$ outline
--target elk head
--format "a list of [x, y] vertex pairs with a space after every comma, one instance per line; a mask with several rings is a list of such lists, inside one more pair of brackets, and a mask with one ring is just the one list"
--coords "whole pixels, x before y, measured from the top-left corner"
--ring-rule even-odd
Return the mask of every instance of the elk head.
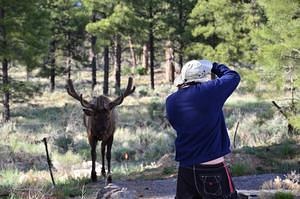
[[127, 87], [125, 91], [120, 94], [117, 98], [111, 101], [107, 96], [101, 95], [97, 97], [95, 97], [89, 102], [84, 99], [83, 98], [81, 93], [79, 96], [75, 90], [71, 79], [68, 79], [67, 82], [66, 88], [69, 95], [80, 102], [83, 108], [85, 115], [89, 117], [90, 124], [87, 124], [87, 126], [90, 126], [92, 130], [96, 133], [105, 132], [110, 126], [113, 120], [113, 111], [112, 111], [116, 106], [121, 104], [123, 102], [124, 98], [133, 93], [136, 87], [132, 85], [133, 79], [132, 81], [132, 77], [129, 77]]

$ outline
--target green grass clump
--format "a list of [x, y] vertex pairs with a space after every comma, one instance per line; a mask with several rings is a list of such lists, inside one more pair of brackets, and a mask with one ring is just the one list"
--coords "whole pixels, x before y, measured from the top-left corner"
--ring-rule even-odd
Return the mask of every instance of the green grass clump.
[[87, 193], [86, 184], [90, 181], [89, 178], [81, 178], [77, 179], [68, 179], [63, 181], [59, 181], [57, 184], [55, 189], [53, 195], [54, 196], [58, 198], [63, 198], [72, 197], [81, 196], [81, 198], [85, 198], [85, 195], [89, 193]]
[[167, 175], [173, 174], [177, 172], [177, 171], [176, 167], [167, 167], [163, 168], [162, 174]]
[[275, 194], [275, 199], [294, 199], [294, 197], [292, 193], [286, 192], [278, 192], [276, 193]]
[[64, 153], [66, 153], [74, 143], [73, 137], [71, 135], [65, 134], [61, 134], [63, 135], [59, 135], [56, 139], [55, 137], [54, 144], [54, 145], [58, 147], [59, 152]]
[[15, 179], [19, 179], [20, 175], [20, 172], [18, 170], [14, 169], [8, 169], [4, 170], [0, 170], [0, 187], [15, 187], [18, 183], [19, 182]]
[[250, 169], [246, 164], [240, 163], [236, 163], [232, 165], [231, 166], [230, 168], [233, 176], [241, 176], [246, 175], [250, 173]]
[[142, 67], [143, 66], [138, 66], [137, 68], [136, 66], [135, 73], [135, 74], [142, 75], [146, 75], [147, 73], [146, 68]]

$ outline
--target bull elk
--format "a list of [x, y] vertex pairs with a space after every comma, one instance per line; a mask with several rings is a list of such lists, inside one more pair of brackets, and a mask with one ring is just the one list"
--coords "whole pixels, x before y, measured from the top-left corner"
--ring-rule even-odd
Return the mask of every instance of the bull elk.
[[92, 167], [91, 174], [91, 178], [93, 182], [97, 181], [97, 175], [95, 170], [96, 152], [97, 141], [102, 141], [101, 145], [102, 165], [101, 174], [106, 178], [105, 163], [105, 153], [106, 151], [107, 166], [108, 170], [107, 171], [107, 183], [112, 183], [111, 170], [111, 152], [113, 141], [114, 132], [116, 128], [116, 113], [114, 108], [122, 103], [125, 97], [126, 97], [134, 92], [135, 88], [132, 84], [133, 79], [129, 76], [127, 87], [125, 91], [119, 96], [115, 99], [111, 101], [108, 97], [102, 95], [95, 97], [89, 102], [82, 98], [82, 94], [78, 95], [74, 88], [73, 84], [71, 79], [68, 79], [66, 87], [68, 94], [80, 102], [83, 108], [84, 116], [84, 124], [87, 130], [88, 141], [91, 148]]

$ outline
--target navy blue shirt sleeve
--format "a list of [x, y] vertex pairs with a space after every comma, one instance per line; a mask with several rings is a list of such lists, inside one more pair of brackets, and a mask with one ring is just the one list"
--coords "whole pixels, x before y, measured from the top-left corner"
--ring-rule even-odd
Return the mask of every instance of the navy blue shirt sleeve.
[[212, 72], [217, 75], [218, 78], [210, 82], [212, 85], [212, 89], [216, 95], [219, 102], [222, 107], [223, 105], [229, 96], [231, 95], [238, 85], [240, 81], [240, 75], [235, 71], [230, 69], [225, 65], [223, 64], [213, 63]]

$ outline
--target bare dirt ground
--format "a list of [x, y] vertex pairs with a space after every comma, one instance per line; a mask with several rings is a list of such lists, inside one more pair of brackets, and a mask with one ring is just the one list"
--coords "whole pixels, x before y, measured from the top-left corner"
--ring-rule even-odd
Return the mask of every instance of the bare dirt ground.
[[[129, 191], [135, 191], [138, 197], [138, 198], [153, 199], [172, 199], [175, 197], [176, 189], [176, 177], [166, 179], [158, 180], [142, 180], [138, 179], [132, 180], [118, 180], [113, 183], [120, 187], [125, 187]], [[260, 175], [245, 176], [237, 177], [233, 177], [234, 184], [237, 190], [259, 190], [263, 184], [263, 183], [267, 181], [272, 180], [278, 176], [283, 176], [276, 174], [264, 174]], [[93, 193], [89, 194], [86, 198], [96, 198], [98, 192], [104, 185], [104, 181], [100, 180], [99, 182], [87, 185], [87, 190], [88, 188], [91, 192], [93, 189]]]
[[[124, 181], [120, 181], [115, 183], [122, 187], [126, 187], [130, 190], [135, 190], [140, 198], [149, 198], [165, 199], [174, 198], [176, 190], [176, 178], [169, 178], [171, 179], [159, 180], [146, 180]], [[272, 180], [278, 175], [276, 174], [266, 174], [262, 175], [250, 176], [234, 177], [233, 180], [237, 190], [259, 190], [263, 183], [267, 181]]]

